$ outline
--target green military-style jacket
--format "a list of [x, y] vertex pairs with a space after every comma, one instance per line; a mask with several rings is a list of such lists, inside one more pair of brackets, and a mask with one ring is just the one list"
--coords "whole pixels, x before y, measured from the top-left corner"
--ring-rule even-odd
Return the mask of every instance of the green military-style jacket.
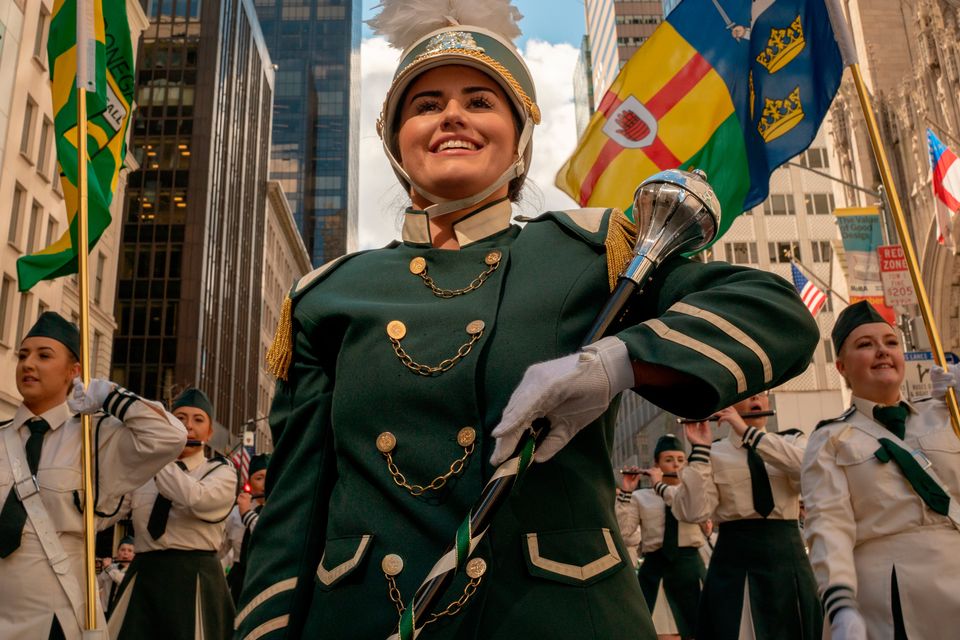
[[[425, 213], [409, 211], [404, 221], [404, 240], [379, 250], [354, 254], [304, 277], [293, 290], [293, 354], [287, 381], [279, 381], [270, 419], [276, 447], [268, 472], [268, 499], [253, 537], [245, 588], [238, 607], [238, 638], [385, 639], [398, 625], [397, 599], [406, 604], [447, 545], [495, 469], [487, 462], [495, 444], [490, 434], [527, 366], [575, 352], [610, 293], [605, 243], [611, 209], [545, 213], [522, 228], [511, 224], [511, 207], [505, 200], [475, 213], [455, 225], [460, 251], [432, 249]], [[545, 637], [564, 639], [655, 638], [655, 633], [619, 533], [614, 510], [615, 482], [609, 459], [618, 402], [580, 433], [548, 463], [532, 466], [501, 510], [475, 553], [487, 565], [478, 585], [468, 589], [468, 576], [461, 572], [437, 611], [469, 594], [464, 604], [425, 627], [422, 639], [476, 638], [485, 640]], [[802, 373], [819, 339], [818, 328], [789, 283], [768, 273], [718, 262], [704, 264], [677, 257], [663, 264], [618, 332], [633, 359], [668, 366], [694, 378], [692, 385], [652, 395], [639, 388], [652, 402], [681, 415], [703, 415]], [[433, 366], [458, 355], [444, 372], [424, 376], [410, 369], [416, 363]], [[440, 290], [466, 289], [488, 270], [483, 283], [460, 295], [438, 297], [418, 270]]]

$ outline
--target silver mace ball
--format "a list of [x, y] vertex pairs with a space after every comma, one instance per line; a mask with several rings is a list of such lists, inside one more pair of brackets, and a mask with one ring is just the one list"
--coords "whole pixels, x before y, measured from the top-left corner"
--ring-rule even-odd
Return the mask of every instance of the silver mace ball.
[[641, 286], [646, 277], [666, 258], [678, 253], [691, 253], [701, 250], [714, 240], [719, 229], [721, 218], [721, 206], [703, 171], [668, 170], [656, 174], [643, 181], [635, 193], [633, 209], [638, 231], [637, 242], [633, 251], [634, 257], [621, 276]]
[[645, 282], [665, 259], [673, 255], [698, 251], [714, 241], [720, 227], [721, 206], [703, 171], [668, 170], [656, 174], [643, 181], [636, 191], [634, 201], [634, 215], [638, 230], [638, 237], [633, 252], [633, 257], [620, 276], [616, 287], [582, 343], [586, 346], [602, 338], [616, 321], [627, 311], [629, 300], [643, 289]]

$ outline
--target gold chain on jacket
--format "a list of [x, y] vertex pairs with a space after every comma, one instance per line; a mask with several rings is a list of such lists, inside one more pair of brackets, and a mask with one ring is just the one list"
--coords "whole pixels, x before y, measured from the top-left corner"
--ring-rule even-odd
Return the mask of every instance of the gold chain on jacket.
[[472, 280], [468, 286], [458, 289], [441, 289], [427, 272], [426, 260], [421, 257], [416, 257], [411, 260], [409, 267], [411, 273], [420, 277], [428, 288], [438, 297], [447, 299], [466, 294], [480, 288], [484, 283], [498, 268], [501, 262], [502, 255], [500, 251], [494, 250], [487, 254], [485, 261], [487, 269]]
[[[482, 577], [486, 570], [486, 562], [480, 558], [473, 558], [467, 564], [465, 571], [470, 579], [464, 588], [463, 592], [459, 598], [451, 603], [443, 610], [437, 613], [431, 613], [424, 626], [428, 625], [445, 616], [451, 617], [459, 613], [476, 591], [482, 581]], [[399, 616], [402, 616], [406, 608], [400, 591], [395, 578], [402, 569], [402, 561], [399, 556], [388, 555], [382, 564], [383, 572], [387, 582], [389, 599], [394, 603]]]
[[404, 365], [413, 372], [423, 376], [430, 376], [448, 371], [458, 362], [470, 353], [473, 347], [482, 336], [484, 332], [485, 324], [482, 320], [476, 320], [469, 323], [466, 328], [466, 332], [471, 336], [470, 340], [459, 347], [455, 355], [442, 361], [434, 366], [427, 365], [416, 362], [401, 346], [400, 341], [406, 334], [406, 326], [400, 320], [395, 320], [388, 323], [386, 330], [394, 351], [396, 355]]
[[446, 473], [436, 477], [426, 485], [410, 484], [394, 461], [392, 453], [397, 443], [396, 437], [391, 432], [384, 432], [379, 435], [376, 441], [376, 446], [386, 460], [388, 470], [393, 480], [397, 486], [404, 488], [413, 496], [420, 496], [429, 491], [436, 491], [444, 487], [450, 478], [461, 473], [467, 460], [475, 449], [476, 433], [475, 429], [471, 427], [465, 427], [457, 433], [457, 441], [464, 451], [463, 455], [452, 463]]

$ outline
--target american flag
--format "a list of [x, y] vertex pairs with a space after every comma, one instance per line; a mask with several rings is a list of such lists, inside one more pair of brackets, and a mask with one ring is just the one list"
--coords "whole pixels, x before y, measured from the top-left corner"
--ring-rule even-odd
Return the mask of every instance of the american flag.
[[816, 315], [826, 300], [826, 294], [814, 284], [808, 280], [798, 268], [795, 263], [791, 262], [791, 267], [793, 283], [803, 302], [813, 316], [817, 316]]
[[248, 480], [250, 459], [251, 459], [253, 447], [241, 446], [231, 455], [231, 460], [235, 466], [240, 471], [241, 481], [241, 486], [246, 485]]

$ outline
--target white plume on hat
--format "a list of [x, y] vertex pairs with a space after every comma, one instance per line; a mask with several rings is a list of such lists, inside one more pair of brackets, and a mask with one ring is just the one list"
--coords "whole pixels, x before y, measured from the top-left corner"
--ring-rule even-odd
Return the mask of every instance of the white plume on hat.
[[519, 37], [522, 33], [518, 23], [523, 16], [510, 0], [382, 0], [374, 9], [381, 9], [380, 13], [366, 22], [376, 34], [385, 37], [392, 47], [403, 50], [434, 31], [449, 26], [468, 25], [485, 29], [498, 34], [511, 41]]

